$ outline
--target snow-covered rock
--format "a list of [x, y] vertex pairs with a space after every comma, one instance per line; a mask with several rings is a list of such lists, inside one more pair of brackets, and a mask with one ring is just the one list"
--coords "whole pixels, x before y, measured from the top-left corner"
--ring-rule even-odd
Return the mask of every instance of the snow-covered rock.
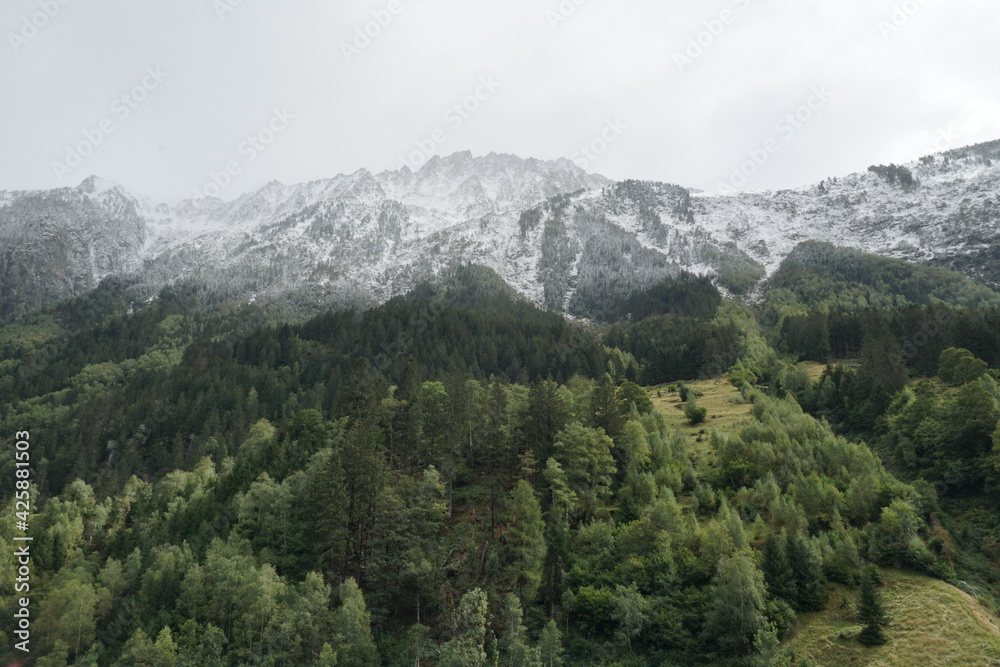
[[178, 281], [198, 282], [223, 301], [283, 300], [307, 309], [379, 303], [462, 262], [486, 265], [531, 301], [574, 315], [592, 316], [610, 301], [682, 271], [714, 275], [722, 288], [741, 294], [774, 269], [798, 243], [809, 240], [828, 241], [874, 253], [955, 268], [987, 284], [1000, 285], [1000, 142], [935, 155], [906, 166], [917, 183], [908, 187], [870, 171], [791, 190], [722, 194], [695, 192], [676, 185], [631, 181], [618, 183], [585, 172], [570, 160], [543, 161], [493, 153], [479, 158], [468, 152], [433, 158], [415, 173], [407, 167], [375, 175], [366, 170], [293, 186], [274, 181], [231, 202], [208, 198], [166, 206], [132, 194], [121, 186], [92, 176], [76, 188], [0, 194], [0, 315], [8, 316], [92, 289], [104, 276], [115, 275], [130, 279], [149, 296]]

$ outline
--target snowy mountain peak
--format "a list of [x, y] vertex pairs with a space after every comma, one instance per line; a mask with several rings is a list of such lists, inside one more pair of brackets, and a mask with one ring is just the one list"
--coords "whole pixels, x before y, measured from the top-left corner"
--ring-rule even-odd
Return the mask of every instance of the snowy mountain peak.
[[82, 181], [76, 189], [83, 194], [94, 195], [98, 195], [110, 190], [118, 188], [124, 190], [120, 184], [99, 177], [95, 175], [91, 175]]
[[[291, 186], [274, 180], [232, 201], [202, 199], [185, 201], [172, 208], [155, 205], [108, 181], [92, 176], [75, 188], [0, 194], [0, 317], [83, 292], [110, 274], [130, 278], [147, 297], [178, 281], [193, 281], [226, 300], [273, 299], [311, 309], [374, 304], [442, 275], [458, 263], [489, 266], [520, 293], [553, 309], [584, 317], [600, 316], [613, 302], [682, 270], [714, 276], [718, 285], [735, 294], [747, 293], [803, 241], [827, 241], [873, 253], [950, 267], [993, 286], [1000, 282], [1000, 141], [929, 156], [905, 165], [875, 165], [868, 171], [778, 192], [695, 193], [681, 186], [645, 181], [614, 182], [586, 171], [569, 159], [541, 160], [500, 153], [475, 156], [469, 150], [432, 158], [417, 171], [405, 167], [377, 174], [364, 170]], [[5, 276], [39, 276], [15, 282]], [[60, 239], [74, 238], [71, 248]]]

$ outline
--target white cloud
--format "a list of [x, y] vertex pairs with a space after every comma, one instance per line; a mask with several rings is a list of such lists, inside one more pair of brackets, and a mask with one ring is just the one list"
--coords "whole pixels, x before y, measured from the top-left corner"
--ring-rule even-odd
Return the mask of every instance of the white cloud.
[[[0, 113], [0, 188], [55, 187], [51, 166], [68, 143], [107, 114], [107, 107], [151, 63], [170, 71], [170, 81], [85, 161], [80, 174], [97, 173], [166, 200], [185, 197], [279, 106], [296, 110], [299, 119], [225, 193], [230, 197], [273, 178], [288, 182], [326, 177], [360, 168], [396, 168], [399, 156], [440, 124], [442, 115], [485, 75], [495, 76], [505, 86], [442, 144], [440, 150], [502, 151], [546, 158], [569, 156], [610, 118], [626, 118], [630, 129], [591, 168], [611, 176], [659, 179], [708, 189], [729, 171], [734, 161], [773, 134], [775, 121], [797, 105], [812, 85], [827, 84], [836, 97], [755, 176], [753, 187], [788, 187], [887, 161], [911, 159], [948, 127], [957, 128], [963, 144], [1000, 137], [1000, 54], [994, 45], [1000, 5], [971, 0], [907, 2], [918, 7], [887, 38], [880, 27], [905, 0], [843, 1], [718, 0], [701, 6], [669, 0], [585, 0], [553, 30], [546, 12], [572, 0], [398, 0], [401, 9], [354, 60], [348, 64], [339, 47], [389, 4], [389, 0], [368, 0], [350, 5], [319, 0], [245, 0], [221, 22], [210, 0], [71, 2], [21, 50], [0, 53], [0, 84], [8, 95]], [[735, 16], [690, 67], [679, 73], [672, 56], [727, 10]], [[11, 0], [0, 7], [0, 30], [14, 32], [37, 7], [37, 0]]]

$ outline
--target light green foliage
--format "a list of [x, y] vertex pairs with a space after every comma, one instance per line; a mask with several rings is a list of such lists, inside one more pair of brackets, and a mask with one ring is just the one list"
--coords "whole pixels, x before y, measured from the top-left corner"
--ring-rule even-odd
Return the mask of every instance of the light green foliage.
[[59, 643], [68, 649], [70, 655], [76, 655], [82, 652], [94, 641], [97, 624], [96, 612], [99, 599], [99, 595], [92, 582], [89, 573], [81, 569], [73, 569], [66, 566], [52, 582], [52, 587], [39, 604], [37, 621], [34, 629], [42, 640], [43, 645], [51, 649]]
[[712, 607], [705, 629], [705, 636], [716, 645], [722, 653], [733, 655], [745, 655], [758, 651], [768, 635], [774, 632], [766, 616], [766, 590], [763, 576], [750, 553], [743, 551], [721, 561], [714, 582], [715, 587], [712, 596]]
[[503, 612], [504, 631], [499, 643], [500, 652], [498, 664], [510, 667], [541, 667], [540, 653], [537, 648], [530, 646], [527, 635], [527, 630], [523, 624], [521, 603], [518, 597], [512, 593], [504, 597]]
[[177, 648], [169, 627], [164, 627], [157, 636], [155, 642], [150, 639], [140, 627], [125, 645], [120, 658], [121, 663], [141, 667], [176, 667], [178, 663]]
[[336, 644], [337, 664], [343, 667], [366, 667], [378, 663], [378, 654], [371, 633], [371, 618], [366, 606], [362, 593], [353, 579], [349, 579], [340, 586], [339, 594], [341, 606], [334, 615], [334, 630], [336, 634]]
[[940, 355], [939, 376], [941, 380], [955, 386], [960, 386], [978, 379], [988, 370], [988, 364], [974, 356], [969, 350], [958, 348], [948, 348]]
[[452, 637], [442, 648], [438, 664], [442, 667], [485, 667], [487, 659], [485, 648], [487, 598], [485, 593], [477, 588], [465, 594], [461, 599], [453, 619], [453, 630]]
[[565, 475], [566, 485], [577, 497], [577, 507], [584, 516], [591, 516], [596, 510], [600, 501], [610, 493], [612, 478], [616, 470], [612, 453], [613, 441], [600, 430], [586, 427], [574, 422], [558, 434], [555, 444], [555, 460], [561, 465]]
[[546, 554], [546, 546], [544, 534], [545, 526], [540, 506], [532, 488], [525, 480], [519, 480], [516, 484], [512, 496], [507, 540], [508, 548], [511, 553], [511, 562], [508, 568], [508, 575], [524, 599], [530, 601], [534, 599], [541, 583], [544, 562]]
[[543, 629], [539, 639], [539, 648], [541, 663], [543, 667], [561, 667], [563, 664], [562, 656], [564, 652], [562, 644], [562, 637], [555, 620], [549, 620]]
[[635, 584], [628, 586], [617, 586], [613, 601], [614, 609], [613, 616], [618, 624], [616, 635], [626, 643], [630, 652], [632, 652], [632, 642], [643, 630], [649, 621], [649, 614], [651, 610], [651, 604], [639, 592]]

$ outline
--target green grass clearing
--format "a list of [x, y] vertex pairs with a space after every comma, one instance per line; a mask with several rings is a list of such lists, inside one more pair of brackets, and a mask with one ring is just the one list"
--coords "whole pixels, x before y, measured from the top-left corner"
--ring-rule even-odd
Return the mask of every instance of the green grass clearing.
[[806, 658], [816, 667], [989, 667], [1000, 664], [1000, 622], [975, 598], [942, 581], [898, 570], [884, 570], [885, 586], [881, 589], [894, 623], [887, 630], [889, 642], [883, 647], [865, 648], [854, 639], [860, 628], [853, 615], [858, 592], [843, 586], [834, 586], [826, 611], [802, 614], [792, 637], [786, 644], [799, 659]]

